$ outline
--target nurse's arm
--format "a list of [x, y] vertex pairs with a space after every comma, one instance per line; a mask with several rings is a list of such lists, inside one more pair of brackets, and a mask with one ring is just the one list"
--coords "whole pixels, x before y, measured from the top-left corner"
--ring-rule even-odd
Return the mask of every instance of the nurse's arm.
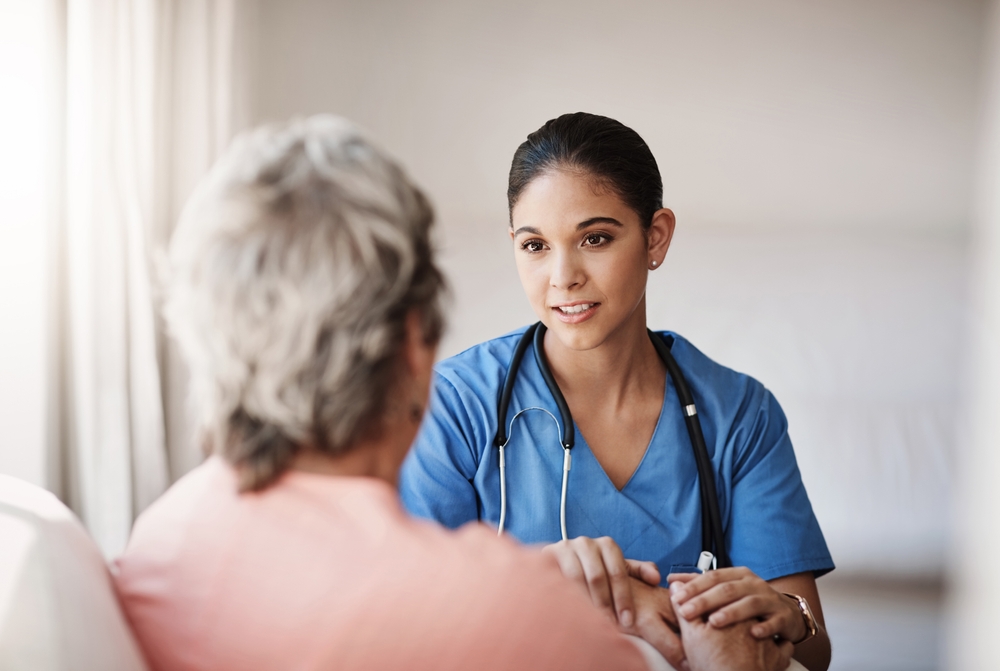
[[[795, 647], [794, 658], [810, 670], [824, 670], [829, 667], [831, 659], [831, 643], [825, 628], [825, 620], [815, 578], [811, 571], [774, 579], [768, 582], [770, 586], [782, 594], [794, 594], [804, 597], [808, 603], [816, 621], [818, 630], [816, 636], [800, 644]], [[771, 635], [765, 630], [759, 633], [755, 630], [755, 634], [766, 636]]]

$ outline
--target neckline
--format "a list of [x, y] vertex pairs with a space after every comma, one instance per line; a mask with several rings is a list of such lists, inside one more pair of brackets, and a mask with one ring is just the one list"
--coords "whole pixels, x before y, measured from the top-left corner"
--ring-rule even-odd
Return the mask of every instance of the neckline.
[[660, 428], [663, 423], [666, 412], [669, 389], [671, 381], [669, 373], [665, 374], [664, 387], [661, 403], [661, 407], [652, 433], [640, 460], [629, 477], [620, 489], [615, 485], [579, 428], [575, 420], [573, 424], [578, 443], [585, 446], [609, 486], [618, 494], [624, 494], [631, 484], [636, 478], [648, 458], [653, 446], [656, 442]]

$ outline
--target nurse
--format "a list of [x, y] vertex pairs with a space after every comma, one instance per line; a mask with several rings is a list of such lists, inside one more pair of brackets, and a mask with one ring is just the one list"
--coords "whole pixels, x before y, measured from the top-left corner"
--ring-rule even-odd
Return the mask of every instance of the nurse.
[[[812, 671], [823, 671], [829, 666], [830, 650], [815, 580], [834, 566], [803, 485], [780, 404], [760, 382], [715, 363], [677, 333], [663, 333], [694, 397], [712, 465], [728, 555], [733, 566], [699, 575], [692, 572], [702, 546], [701, 506], [696, 463], [676, 391], [646, 329], [647, 275], [663, 265], [675, 227], [674, 213], [662, 206], [662, 181], [652, 152], [637, 133], [613, 119], [577, 112], [553, 119], [529, 136], [514, 154], [508, 188], [511, 239], [520, 280], [534, 311], [546, 328], [543, 351], [575, 421], [575, 443], [566, 501], [567, 540], [560, 540], [560, 498], [564, 459], [555, 403], [530, 346], [518, 370], [505, 425], [513, 420], [505, 453], [507, 496], [504, 530], [523, 542], [542, 544], [555, 556], [566, 575], [582, 582], [594, 600], [627, 628], [634, 619], [631, 579], [655, 583], [669, 574], [683, 618], [706, 617], [715, 627], [755, 619], [754, 636], [777, 636], [796, 643], [795, 658]], [[501, 509], [497, 401], [522, 329], [473, 347], [437, 365], [431, 408], [401, 474], [401, 497], [411, 513], [454, 527], [476, 519], [497, 525]]]

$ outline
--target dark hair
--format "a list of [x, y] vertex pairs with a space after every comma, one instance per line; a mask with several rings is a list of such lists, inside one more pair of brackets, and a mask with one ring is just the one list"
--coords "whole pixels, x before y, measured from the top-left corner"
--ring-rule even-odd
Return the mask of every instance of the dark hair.
[[538, 176], [551, 169], [562, 167], [584, 171], [612, 190], [637, 213], [644, 228], [648, 228], [656, 211], [662, 207], [662, 180], [654, 157], [647, 144], [634, 130], [611, 118], [580, 112], [563, 115], [549, 121], [528, 136], [515, 152], [509, 174], [508, 191], [509, 214], [526, 186]]

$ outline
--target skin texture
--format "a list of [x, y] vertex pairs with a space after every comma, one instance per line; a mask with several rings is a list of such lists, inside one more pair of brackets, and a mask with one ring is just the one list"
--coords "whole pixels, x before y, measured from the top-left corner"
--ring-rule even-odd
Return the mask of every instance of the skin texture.
[[[646, 333], [645, 289], [649, 271], [662, 267], [676, 224], [670, 209], [659, 209], [645, 231], [635, 211], [599, 181], [579, 170], [560, 168], [541, 174], [525, 187], [511, 211], [511, 236], [518, 273], [531, 306], [547, 328], [544, 350], [581, 433], [612, 483], [620, 490], [630, 479], [646, 451], [662, 407], [666, 372]], [[820, 625], [823, 621], [818, 593], [811, 573], [788, 576], [767, 583], [745, 568], [708, 573], [700, 578], [682, 577], [681, 607], [688, 607], [683, 619], [722, 629], [744, 621], [740, 635], [801, 640], [805, 626], [796, 603], [781, 592], [796, 593], [807, 599]], [[586, 589], [594, 603], [630, 631], [637, 621], [653, 622], [661, 611], [655, 600], [637, 598], [636, 581], [626, 579], [630, 574], [652, 585], [648, 571], [625, 559], [612, 539], [577, 539], [548, 546], [566, 575]], [[830, 662], [830, 643], [824, 629], [815, 638], [796, 648], [795, 658], [812, 671], [825, 671]], [[677, 654], [661, 630], [650, 641], [669, 659]], [[566, 315], [559, 306], [580, 305], [591, 306], [581, 315]]]

